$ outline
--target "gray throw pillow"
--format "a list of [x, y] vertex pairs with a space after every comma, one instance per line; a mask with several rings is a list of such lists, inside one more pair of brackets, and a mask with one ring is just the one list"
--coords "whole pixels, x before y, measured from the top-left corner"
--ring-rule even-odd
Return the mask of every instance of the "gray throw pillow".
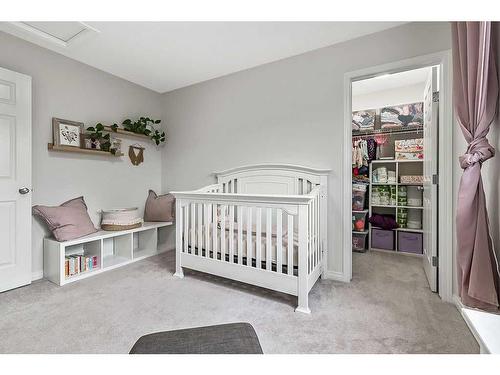
[[144, 222], [170, 222], [174, 220], [175, 214], [175, 197], [171, 194], [167, 194], [158, 196], [153, 190], [149, 190], [148, 197], [146, 201], [144, 213]]
[[54, 207], [37, 205], [32, 208], [33, 214], [40, 217], [46, 224], [56, 240], [61, 242], [71, 240], [77, 238], [96, 232], [97, 230], [94, 226], [88, 214], [86, 205], [83, 197], [78, 197], [63, 203], [59, 206]]

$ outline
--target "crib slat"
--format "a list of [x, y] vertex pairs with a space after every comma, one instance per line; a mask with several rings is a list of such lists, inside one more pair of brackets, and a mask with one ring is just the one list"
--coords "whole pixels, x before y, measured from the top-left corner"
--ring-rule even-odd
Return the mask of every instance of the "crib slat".
[[247, 262], [247, 266], [252, 266], [252, 254], [253, 246], [252, 242], [253, 238], [252, 223], [252, 207], [250, 206], [248, 207], [247, 208], [247, 230], [246, 235], [247, 243], [246, 254]]
[[317, 261], [316, 258], [317, 254], [316, 247], [316, 233], [317, 229], [316, 220], [316, 200], [315, 198], [312, 202], [312, 214], [313, 212], [312, 219], [312, 225], [313, 229], [312, 236], [312, 269], [314, 270]]
[[311, 271], [314, 270], [315, 264], [315, 202], [314, 199], [311, 203], [311, 214], [312, 212], [311, 219]]
[[261, 239], [262, 231], [262, 210], [260, 207], [256, 209], [256, 268], [261, 270], [262, 266], [261, 252], [262, 250], [262, 237]]
[[315, 202], [316, 204], [315, 218], [316, 220], [316, 233], [315, 231], [316, 237], [316, 264], [317, 266], [320, 262], [320, 238], [319, 234], [320, 230], [319, 219], [319, 195], [318, 195]]
[[272, 208], [267, 208], [266, 211], [266, 253], [265, 251], [266, 257], [266, 270], [271, 270], [272, 268]]
[[217, 231], [217, 204], [213, 204], [212, 209], [212, 245], [213, 243], [212, 250], [212, 258], [216, 260], [217, 260], [218, 248], [217, 244], [218, 240]]
[[313, 237], [313, 224], [312, 226], [313, 220], [313, 212], [312, 203], [309, 203], [309, 218], [308, 223], [309, 227], [308, 246], [308, 259], [309, 273], [312, 272], [312, 263], [313, 243], [312, 239]]
[[195, 203], [191, 203], [191, 224], [190, 228], [191, 238], [190, 244], [191, 248], [191, 254], [195, 254], [196, 250], [196, 213], [195, 208], [196, 210], [196, 205]]
[[202, 257], [203, 249], [203, 237], [202, 233], [203, 219], [202, 209], [203, 209], [201, 202], [197, 204], [198, 208], [197, 222], [198, 226], [197, 228], [198, 230], [197, 236], [198, 242], [198, 255]]
[[210, 221], [211, 205], [207, 204], [204, 204], [204, 210], [205, 218], [204, 222], [205, 222], [204, 226], [205, 244], [205, 257], [209, 258], [210, 254], [210, 246], [211, 248], [210, 239]]
[[318, 224], [316, 221], [316, 217], [318, 210], [316, 206], [316, 198], [314, 198], [313, 205], [314, 210], [313, 221], [314, 228], [313, 235], [314, 242], [313, 263], [313, 269], [315, 268], [318, 263], [318, 235], [317, 237], [318, 231]]
[[221, 208], [220, 223], [221, 243], [220, 249], [221, 257], [221, 261], [225, 261], [226, 251], [226, 207], [228, 206], [222, 205]]
[[303, 179], [302, 180], [302, 194], [304, 195], [308, 193], [307, 188], [307, 180]]
[[187, 205], [183, 207], [184, 213], [184, 252], [187, 253], [188, 253], [189, 240], [189, 205]]
[[283, 249], [282, 244], [282, 209], [277, 209], [276, 212], [277, 223], [276, 224], [276, 257], [277, 267], [276, 272], [278, 273], [282, 273], [282, 253]]
[[293, 234], [294, 229], [293, 220], [293, 215], [288, 215], [288, 240], [287, 261], [287, 271], [288, 275], [293, 275], [293, 251], [294, 247], [293, 240], [294, 235]]
[[234, 262], [234, 209], [236, 208], [232, 204], [229, 208], [229, 231], [228, 235], [229, 245], [229, 262], [232, 263]]
[[237, 255], [238, 264], [242, 265], [242, 261], [243, 255], [242, 256], [243, 249], [243, 208], [244, 207], [240, 206], [238, 208], [238, 257]]

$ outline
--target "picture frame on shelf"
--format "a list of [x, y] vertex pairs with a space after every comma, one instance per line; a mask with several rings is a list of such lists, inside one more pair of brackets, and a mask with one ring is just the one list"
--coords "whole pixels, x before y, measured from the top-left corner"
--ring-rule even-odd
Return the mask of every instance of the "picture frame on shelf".
[[56, 146], [61, 146], [70, 147], [81, 148], [82, 136], [84, 129], [84, 124], [81, 122], [57, 118], [52, 118], [53, 136], [53, 144]]

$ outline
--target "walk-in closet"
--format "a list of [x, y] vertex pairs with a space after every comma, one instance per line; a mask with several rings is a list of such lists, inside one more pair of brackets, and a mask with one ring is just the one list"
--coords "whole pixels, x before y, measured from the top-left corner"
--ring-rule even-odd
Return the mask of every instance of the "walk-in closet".
[[[365, 253], [371, 251], [381, 251], [400, 256], [422, 257], [436, 250], [437, 190], [433, 180], [438, 167], [437, 153], [439, 90], [437, 86], [439, 72], [436, 66], [389, 74], [353, 82], [352, 88], [352, 252]], [[436, 283], [428, 274], [431, 289], [437, 291]], [[426, 260], [422, 265], [426, 269]]]

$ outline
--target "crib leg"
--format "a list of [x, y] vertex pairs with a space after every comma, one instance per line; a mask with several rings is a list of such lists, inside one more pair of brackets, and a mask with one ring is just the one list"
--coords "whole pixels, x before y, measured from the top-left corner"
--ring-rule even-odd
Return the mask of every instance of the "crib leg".
[[182, 278], [184, 277], [183, 270], [180, 264], [176, 262], [176, 273], [175, 271], [174, 276], [179, 277], [177, 278]]
[[182, 215], [182, 200], [178, 200], [176, 203], [176, 216], [177, 220], [176, 227], [176, 250], [175, 248], [176, 256], [176, 271], [173, 275], [180, 278], [184, 277], [183, 271], [181, 265], [181, 253], [183, 244], [183, 240], [182, 236], [184, 219]]
[[311, 314], [311, 311], [308, 306], [308, 292], [307, 283], [303, 283], [303, 286], [299, 281], [298, 301], [298, 305], [295, 309], [295, 312], [299, 312], [307, 314]]
[[184, 277], [183, 270], [181, 264], [181, 248], [182, 244], [177, 244], [176, 249], [176, 257], [175, 262], [176, 260], [176, 271], [174, 274], [174, 276], [176, 276], [180, 278], [182, 278]]
[[295, 312], [305, 313], [306, 314], [310, 314], [311, 312], [311, 311], [308, 306], [308, 297], [302, 298], [299, 295], [298, 300], [298, 305], [295, 309]]

